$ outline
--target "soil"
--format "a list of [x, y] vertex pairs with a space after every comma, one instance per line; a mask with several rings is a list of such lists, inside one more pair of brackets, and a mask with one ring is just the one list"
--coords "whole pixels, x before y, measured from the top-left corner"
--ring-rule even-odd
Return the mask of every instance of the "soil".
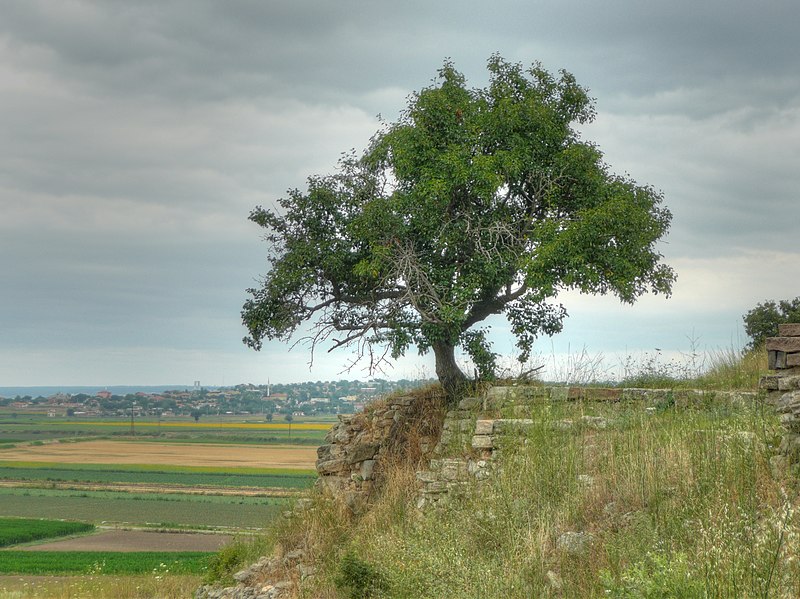
[[201, 466], [314, 469], [316, 458], [316, 447], [269, 445], [271, 446], [234, 445], [155, 443], [144, 443], [102, 440], [76, 443], [56, 443], [38, 446], [28, 445], [5, 450], [0, 455], [3, 461], [22, 461], [109, 464], [164, 464], [188, 466]]
[[46, 543], [16, 548], [25, 551], [110, 551], [117, 552], [150, 551], [180, 552], [185, 551], [217, 551], [232, 539], [231, 535], [191, 533], [178, 533], [132, 530], [107, 530], [95, 534]]

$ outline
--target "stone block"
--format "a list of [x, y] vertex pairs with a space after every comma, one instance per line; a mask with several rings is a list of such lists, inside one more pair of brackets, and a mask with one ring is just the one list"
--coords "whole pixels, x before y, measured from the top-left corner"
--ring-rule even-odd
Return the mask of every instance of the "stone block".
[[476, 435], [491, 435], [494, 431], [494, 420], [479, 420], [475, 422], [475, 427], [474, 431]]
[[767, 351], [792, 352], [800, 352], [800, 337], [787, 337], [782, 336], [776, 337], [767, 338], [766, 343], [766, 347]]
[[788, 376], [782, 377], [779, 381], [779, 390], [784, 391], [789, 391], [796, 390], [800, 389], [800, 376]]
[[353, 447], [347, 455], [347, 461], [349, 464], [353, 464], [374, 458], [380, 446], [376, 444], [362, 444]]
[[800, 353], [790, 353], [786, 355], [786, 368], [800, 366]]
[[320, 461], [325, 461], [331, 458], [331, 445], [329, 444], [318, 446], [317, 451], [317, 459]]
[[607, 428], [608, 422], [606, 418], [598, 416], [593, 416], [585, 415], [581, 417], [581, 421], [586, 427], [601, 430]]
[[438, 473], [432, 472], [428, 470], [423, 471], [416, 471], [416, 478], [421, 482], [426, 484], [439, 480]]
[[351, 431], [346, 428], [342, 428], [335, 433], [333, 441], [340, 444], [344, 444], [348, 443], [352, 435]]
[[622, 390], [622, 399], [628, 401], [643, 400], [646, 396], [647, 390], [643, 389], [635, 388], [626, 388]]
[[450, 485], [446, 482], [438, 480], [434, 480], [425, 484], [423, 491], [425, 494], [440, 493], [445, 493], [449, 491]]
[[786, 352], [780, 351], [768, 351], [768, 364], [772, 370], [782, 370], [787, 368]]
[[464, 460], [458, 459], [446, 459], [442, 461], [441, 477], [445, 480], [450, 481], [460, 480], [465, 478], [467, 473], [467, 466]]
[[330, 459], [332, 460], [321, 461], [317, 461], [316, 468], [319, 474], [324, 475], [328, 475], [341, 472], [346, 468], [346, 462], [342, 459]]
[[569, 388], [565, 387], [550, 387], [549, 390], [549, 395], [551, 400], [556, 401], [567, 401], [569, 398]]
[[361, 463], [360, 471], [359, 473], [363, 480], [371, 480], [373, 476], [373, 473], [376, 462], [376, 460], [369, 459], [371, 460], [366, 460]]
[[763, 390], [778, 390], [778, 383], [781, 375], [762, 375], [759, 380], [759, 388]]
[[800, 393], [796, 392], [789, 392], [781, 394], [779, 399], [775, 403], [775, 408], [778, 413], [785, 413], [795, 411], [800, 405]]
[[584, 395], [585, 399], [595, 401], [618, 401], [622, 399], [622, 389], [614, 388], [593, 388], [589, 387], [584, 389]]
[[488, 435], [474, 435], [472, 438], [471, 444], [474, 449], [492, 449], [494, 445], [492, 436]]
[[800, 323], [789, 323], [787, 324], [782, 324], [778, 325], [778, 333], [780, 337], [800, 337]]

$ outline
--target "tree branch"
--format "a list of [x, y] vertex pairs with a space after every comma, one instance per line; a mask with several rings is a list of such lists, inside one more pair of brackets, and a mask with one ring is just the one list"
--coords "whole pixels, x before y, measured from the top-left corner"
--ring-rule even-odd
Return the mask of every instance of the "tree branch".
[[492, 297], [474, 304], [462, 326], [462, 331], [466, 331], [475, 324], [483, 320], [492, 314], [498, 313], [506, 304], [519, 298], [529, 289], [527, 284], [523, 284], [520, 288], [512, 292], [510, 290], [510, 285], [506, 287], [507, 291], [504, 295]]

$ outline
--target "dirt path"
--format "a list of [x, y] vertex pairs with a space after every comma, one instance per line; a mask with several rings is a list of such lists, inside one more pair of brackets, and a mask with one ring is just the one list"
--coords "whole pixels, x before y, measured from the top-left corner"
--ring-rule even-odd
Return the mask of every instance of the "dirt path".
[[188, 533], [172, 533], [132, 530], [109, 530], [86, 536], [24, 547], [16, 549], [26, 551], [109, 551], [113, 552], [152, 551], [178, 552], [183, 551], [217, 551], [232, 539], [231, 535]]
[[190, 466], [248, 467], [306, 469], [314, 469], [316, 457], [316, 447], [273, 445], [269, 446], [159, 443], [143, 443], [103, 440], [77, 443], [57, 443], [38, 446], [29, 445], [1, 451], [0, 461], [21, 461], [110, 464], [162, 464]]

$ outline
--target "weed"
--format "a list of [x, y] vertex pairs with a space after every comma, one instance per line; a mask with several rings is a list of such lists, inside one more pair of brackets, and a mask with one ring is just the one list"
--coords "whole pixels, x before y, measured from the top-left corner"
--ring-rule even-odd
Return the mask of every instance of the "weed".
[[375, 566], [359, 557], [353, 551], [348, 551], [341, 557], [337, 575], [334, 582], [338, 588], [346, 593], [349, 599], [368, 599], [385, 586], [383, 581]]

